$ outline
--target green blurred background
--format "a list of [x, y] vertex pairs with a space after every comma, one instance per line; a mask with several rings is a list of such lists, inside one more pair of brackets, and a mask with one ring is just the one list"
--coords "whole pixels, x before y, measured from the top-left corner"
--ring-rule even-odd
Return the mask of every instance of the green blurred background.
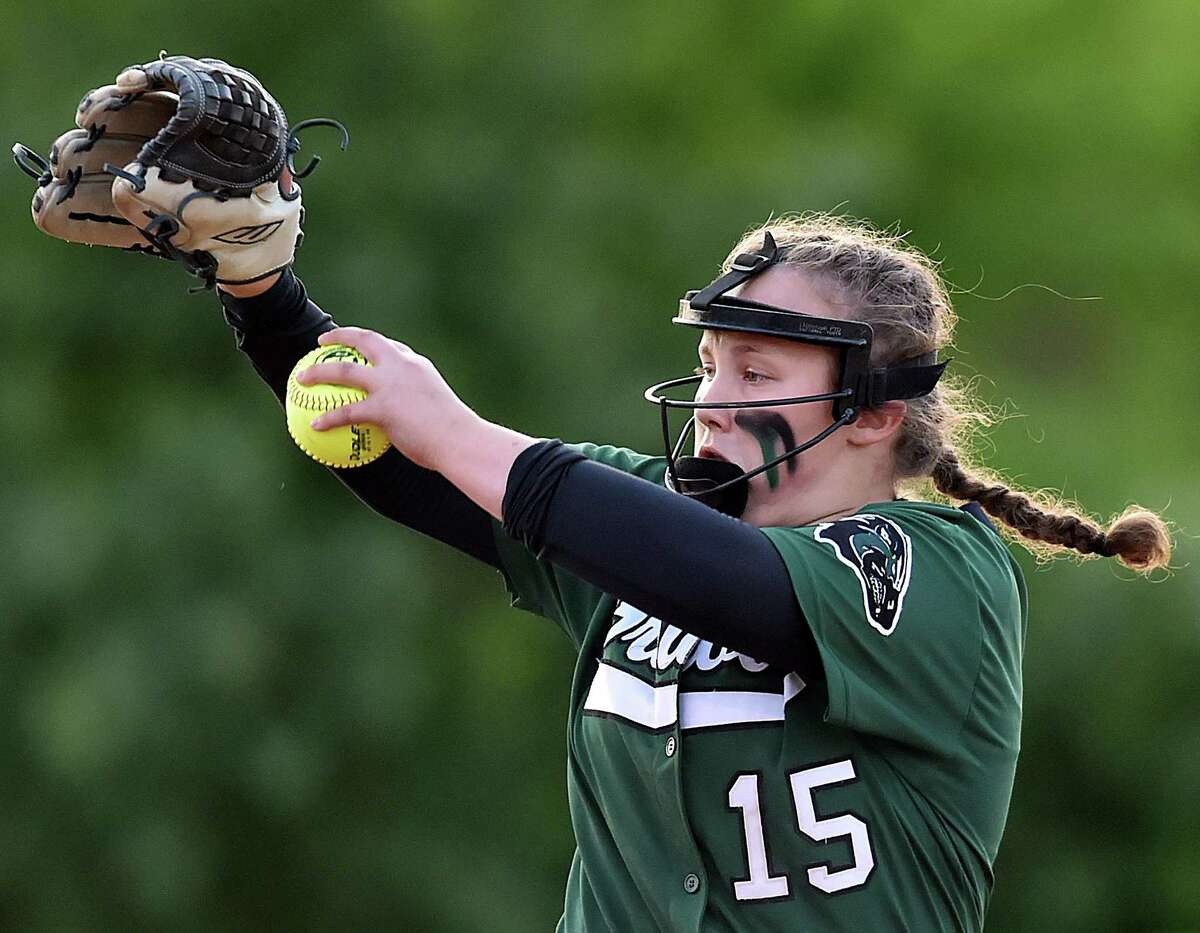
[[[1194, 567], [1200, 523], [1196, 271], [1200, 225], [1200, 4], [1185, 2], [574, 4], [215, 2], [171, 12], [69, 2], [48, 6], [0, 0], [0, 138], [48, 150], [86, 89], [159, 52], [219, 55], [259, 73], [295, 119], [328, 114], [348, 123], [354, 142], [343, 155], [330, 131], [312, 131], [304, 145], [327, 159], [305, 188], [308, 236], [297, 265], [313, 296], [341, 321], [374, 327], [429, 354], [464, 398], [490, 417], [535, 434], [656, 449], [656, 413], [639, 398], [644, 385], [694, 366], [694, 336], [668, 324], [679, 294], [707, 282], [736, 236], [774, 211], [836, 208], [907, 230], [963, 290], [957, 371], [980, 374], [982, 396], [1019, 413], [996, 430], [990, 463], [1026, 485], [1058, 487], [1105, 516], [1135, 501], [1165, 511], [1179, 529], [1175, 574], [1150, 584], [1105, 562], [1028, 567], [1031, 597], [1023, 752], [990, 915], [990, 931], [1200, 930], [1200, 696], [1200, 589]], [[564, 796], [564, 728], [572, 652], [547, 622], [509, 610], [497, 574], [373, 515], [289, 443], [278, 407], [236, 351], [212, 296], [188, 297], [180, 270], [145, 258], [65, 244], [39, 235], [28, 219], [31, 182], [14, 168], [1, 172], [0, 266], [7, 347], [0, 386], [0, 692], [0, 929], [550, 931], [558, 917], [573, 843]], [[1039, 288], [988, 301], [1026, 282], [1103, 301], [1068, 301]]]

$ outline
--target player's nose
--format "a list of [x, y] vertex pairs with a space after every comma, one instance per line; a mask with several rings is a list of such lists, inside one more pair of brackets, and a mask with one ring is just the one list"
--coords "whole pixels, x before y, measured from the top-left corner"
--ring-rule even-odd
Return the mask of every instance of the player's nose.
[[731, 410], [727, 409], [697, 409], [695, 415], [697, 422], [711, 434], [724, 433], [732, 423]]
[[[733, 423], [733, 417], [739, 409], [733, 408], [710, 408], [700, 407], [695, 410], [696, 421], [711, 432], [720, 432], [729, 430]], [[716, 402], [736, 401], [732, 388], [719, 374], [703, 381], [697, 389], [695, 400], [699, 402], [709, 401]]]

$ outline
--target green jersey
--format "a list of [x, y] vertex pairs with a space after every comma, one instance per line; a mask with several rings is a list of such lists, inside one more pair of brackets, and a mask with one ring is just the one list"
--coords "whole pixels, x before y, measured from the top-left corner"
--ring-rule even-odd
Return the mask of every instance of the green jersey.
[[[568, 725], [568, 797], [577, 844], [568, 882], [560, 933], [691, 931], [979, 930], [992, 886], [991, 868], [1005, 824], [1019, 748], [1022, 650], [1027, 612], [1023, 579], [1001, 539], [981, 521], [957, 508], [898, 500], [872, 504], [850, 517], [810, 526], [763, 529], [785, 562], [796, 596], [820, 652], [824, 678], [812, 683], [661, 621], [536, 556], [497, 527], [497, 543], [513, 604], [556, 621], [578, 646]], [[586, 457], [661, 483], [666, 462], [622, 449], [580, 445]]]

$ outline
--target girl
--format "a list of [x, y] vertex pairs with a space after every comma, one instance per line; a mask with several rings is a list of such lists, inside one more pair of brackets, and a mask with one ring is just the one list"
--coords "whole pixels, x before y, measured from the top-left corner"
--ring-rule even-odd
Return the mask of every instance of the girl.
[[[1026, 600], [1022, 576], [985, 512], [1034, 548], [1111, 556], [1142, 572], [1167, 564], [1171, 543], [1158, 516], [1133, 507], [1105, 530], [1081, 515], [1057, 511], [971, 468], [961, 453], [962, 435], [977, 419], [963, 390], [944, 383], [937, 355], [951, 342], [955, 313], [931, 263], [896, 238], [825, 215], [775, 220], [743, 237], [713, 284], [683, 300], [676, 322], [699, 329], [698, 372], [647, 392], [663, 408], [693, 408], [694, 457], [679, 456], [683, 440], [657, 458], [618, 448], [541, 441], [481, 418], [452, 392], [429, 360], [375, 332], [334, 326], [291, 273], [225, 291], [222, 300], [241, 347], [279, 398], [293, 364], [317, 343], [346, 343], [362, 351], [373, 367], [331, 362], [310, 368], [299, 380], [359, 385], [370, 397], [320, 417], [318, 429], [360, 421], [381, 425], [396, 448], [368, 467], [335, 472], [371, 507], [501, 570], [515, 605], [554, 620], [578, 647], [568, 726], [568, 794], [577, 843], [560, 931], [979, 930], [983, 924], [1018, 758]], [[967, 510], [910, 497], [926, 479], [947, 499], [967, 501]], [[666, 398], [673, 385], [696, 381], [694, 403]]]

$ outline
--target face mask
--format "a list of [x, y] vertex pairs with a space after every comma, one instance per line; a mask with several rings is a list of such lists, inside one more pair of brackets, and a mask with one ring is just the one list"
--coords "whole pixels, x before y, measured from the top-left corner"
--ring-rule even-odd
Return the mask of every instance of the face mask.
[[[838, 349], [841, 354], [839, 388], [832, 392], [799, 397], [753, 401], [676, 400], [666, 397], [671, 390], [698, 383], [704, 376], [692, 375], [655, 384], [644, 392], [645, 399], [659, 406], [667, 466], [667, 486], [736, 518], [746, 508], [750, 479], [781, 464], [826, 439], [840, 427], [853, 422], [861, 409], [876, 407], [887, 401], [917, 398], [932, 392], [947, 363], [938, 363], [936, 352], [904, 360], [887, 368], [869, 368], [873, 337], [872, 328], [866, 323], [809, 315], [725, 294], [785, 258], [787, 247], [779, 248], [768, 231], [759, 249], [736, 257], [730, 270], [702, 290], [686, 292], [673, 323], [704, 329], [762, 334]], [[688, 419], [675, 444], [671, 444], [669, 409], [747, 409], [820, 402], [832, 403], [832, 422], [821, 431], [753, 470], [743, 471], [734, 464], [714, 459], [680, 455], [695, 425], [695, 415]]]

